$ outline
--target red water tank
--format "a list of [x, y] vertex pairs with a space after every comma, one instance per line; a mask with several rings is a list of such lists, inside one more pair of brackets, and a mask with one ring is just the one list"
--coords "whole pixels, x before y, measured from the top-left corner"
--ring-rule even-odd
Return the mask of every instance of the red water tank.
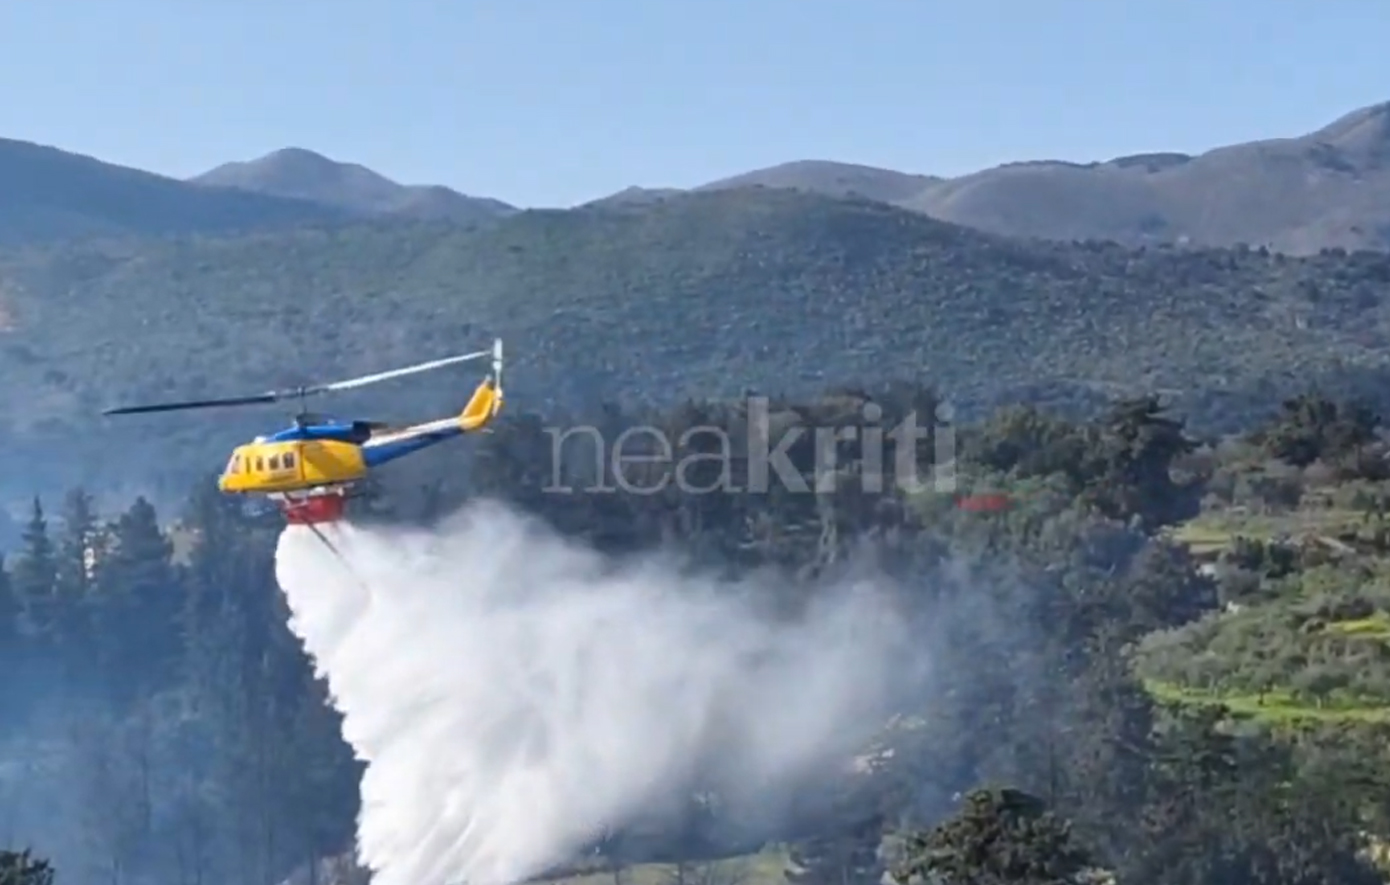
[[308, 497], [296, 500], [285, 500], [281, 505], [288, 524], [295, 525], [316, 524], [340, 521], [343, 517], [346, 499], [341, 495], [329, 494]]

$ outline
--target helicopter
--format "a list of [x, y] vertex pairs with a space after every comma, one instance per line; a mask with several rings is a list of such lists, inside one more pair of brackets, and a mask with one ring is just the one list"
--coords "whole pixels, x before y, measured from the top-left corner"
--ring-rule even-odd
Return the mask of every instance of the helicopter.
[[[266, 404], [298, 398], [301, 408], [290, 427], [235, 447], [217, 481], [222, 493], [265, 498], [278, 505], [288, 523], [312, 526], [342, 520], [347, 498], [373, 468], [460, 435], [485, 430], [502, 406], [502, 341], [497, 339], [490, 350], [461, 354], [340, 381], [238, 397], [129, 406], [104, 410], [104, 416]], [[341, 421], [306, 411], [303, 403], [309, 396], [354, 389], [455, 364], [490, 358], [492, 366], [459, 415], [403, 426], [365, 420]]]

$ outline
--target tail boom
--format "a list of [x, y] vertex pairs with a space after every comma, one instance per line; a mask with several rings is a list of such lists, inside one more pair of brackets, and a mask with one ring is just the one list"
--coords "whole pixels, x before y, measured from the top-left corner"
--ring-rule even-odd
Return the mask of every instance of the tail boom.
[[373, 468], [420, 450], [464, 434], [484, 431], [501, 409], [502, 392], [494, 377], [481, 382], [472, 395], [464, 409], [456, 417], [444, 418], [373, 436], [362, 446], [364, 461], [368, 468]]

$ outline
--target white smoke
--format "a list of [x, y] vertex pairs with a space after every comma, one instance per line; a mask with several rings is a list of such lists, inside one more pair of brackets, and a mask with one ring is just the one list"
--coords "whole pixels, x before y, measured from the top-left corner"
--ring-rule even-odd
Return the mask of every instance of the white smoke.
[[566, 542], [498, 504], [476, 504], [431, 533], [332, 526], [326, 534], [350, 565], [350, 570], [306, 528], [290, 527], [279, 542], [278, 576], [293, 612], [291, 625], [304, 641], [345, 717], [345, 737], [365, 762], [358, 851], [379, 885], [509, 885], [563, 861], [602, 831], [655, 813], [691, 786], [692, 777], [715, 778], [734, 801], [770, 807], [803, 778], [844, 764], [879, 725], [904, 683], [921, 674], [917, 644], [874, 585], [861, 583], [831, 595], [794, 623], [773, 622], [749, 605], [756, 588], [722, 586], [712, 579], [681, 576], [660, 558], [618, 565]]

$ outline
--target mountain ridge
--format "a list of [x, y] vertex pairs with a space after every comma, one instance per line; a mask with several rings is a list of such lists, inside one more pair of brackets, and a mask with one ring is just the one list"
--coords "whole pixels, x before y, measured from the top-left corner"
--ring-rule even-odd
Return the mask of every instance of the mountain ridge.
[[790, 188], [836, 196], [855, 194], [991, 233], [1058, 240], [1110, 240], [1134, 247], [1167, 243], [1215, 246], [1250, 245], [1293, 254], [1310, 254], [1325, 248], [1390, 250], [1390, 101], [1354, 109], [1310, 133], [1218, 146], [1197, 154], [1154, 151], [1083, 163], [1065, 160], [1020, 160], [950, 178], [824, 160], [801, 160], [750, 171], [694, 187], [696, 191], [752, 186]]
[[0, 240], [0, 244], [116, 236], [159, 236], [186, 232], [235, 233], [257, 228], [275, 228], [346, 220], [344, 213], [320, 204], [221, 188], [199, 189], [170, 177], [31, 142], [0, 138]]
[[[1062, 160], [1022, 160], [951, 178], [827, 160], [805, 159], [745, 172], [687, 189], [631, 187], [576, 207], [639, 205], [668, 200], [677, 194], [751, 188], [800, 190], [831, 197], [870, 199], [971, 228], [1005, 236], [1059, 240], [1107, 240], [1134, 247], [1164, 244], [1223, 246], [1242, 244], [1298, 255], [1329, 248], [1390, 250], [1390, 101], [1355, 109], [1308, 133], [1216, 147], [1198, 154], [1156, 151], [1085, 163]], [[242, 233], [251, 230], [341, 223], [364, 219], [490, 224], [518, 213], [520, 208], [492, 198], [467, 195], [441, 185], [403, 185], [360, 164], [338, 161], [305, 148], [284, 148], [252, 160], [228, 162], [184, 181], [33, 143], [0, 139], [0, 186], [8, 197], [0, 209], [0, 243], [33, 242], [103, 236]]]
[[186, 180], [195, 185], [224, 187], [273, 196], [293, 198], [334, 206], [363, 216], [392, 215], [415, 219], [448, 220], [468, 223], [492, 219], [518, 211], [516, 207], [495, 199], [469, 196], [441, 185], [404, 185], [360, 164], [339, 161], [305, 148], [290, 147], [277, 150], [252, 160], [228, 162]]

